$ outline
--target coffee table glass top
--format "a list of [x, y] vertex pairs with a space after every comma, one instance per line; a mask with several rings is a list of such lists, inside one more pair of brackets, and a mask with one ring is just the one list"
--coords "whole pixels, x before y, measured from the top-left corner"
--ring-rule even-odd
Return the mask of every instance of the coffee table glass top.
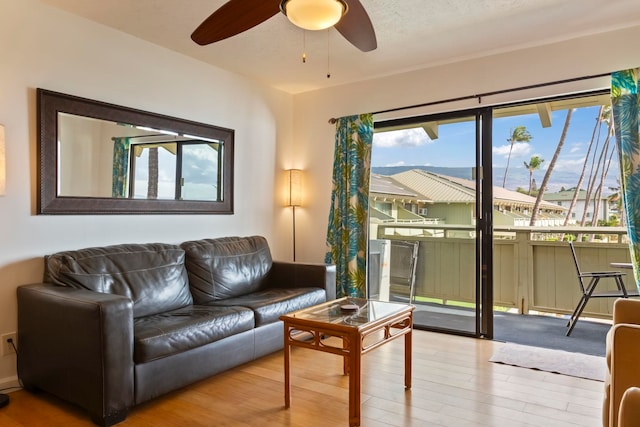
[[[335, 324], [341, 324], [351, 326], [358, 326], [366, 324], [406, 310], [411, 305], [402, 303], [380, 301], [355, 298], [342, 298], [337, 300], [291, 313], [285, 316], [296, 318]], [[343, 306], [357, 306], [356, 310], [345, 310]]]

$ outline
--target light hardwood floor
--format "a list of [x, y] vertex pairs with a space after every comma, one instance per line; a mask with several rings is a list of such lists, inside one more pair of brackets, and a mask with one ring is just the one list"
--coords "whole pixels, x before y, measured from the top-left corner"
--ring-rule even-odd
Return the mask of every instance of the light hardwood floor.
[[[493, 352], [504, 344], [496, 342], [414, 330], [413, 351], [413, 388], [405, 392], [403, 384], [403, 339], [397, 339], [363, 357], [362, 427], [412, 426], [600, 426], [604, 383], [488, 362]], [[292, 351], [292, 407], [284, 410], [283, 393], [283, 354], [278, 352], [254, 362], [216, 376], [133, 409], [121, 427], [162, 426], [260, 426], [332, 427], [348, 425], [348, 378], [342, 375], [342, 361], [338, 356], [294, 347]], [[11, 404], [0, 411], [0, 426], [92, 426], [85, 412], [43, 394], [34, 395], [25, 391], [10, 393]]]

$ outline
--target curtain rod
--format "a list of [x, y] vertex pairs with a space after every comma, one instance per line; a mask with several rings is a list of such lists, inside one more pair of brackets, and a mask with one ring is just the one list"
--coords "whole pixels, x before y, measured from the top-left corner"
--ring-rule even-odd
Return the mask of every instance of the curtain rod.
[[[441, 100], [408, 106], [389, 109], [372, 112], [372, 114], [380, 114], [430, 106], [468, 100], [477, 98], [480, 104], [482, 101], [482, 97], [497, 95], [507, 93], [515, 92], [523, 90], [533, 89], [561, 84], [610, 76], [612, 73], [601, 73], [603, 74], [598, 74], [561, 80], [518, 87], [482, 93], [474, 95], [469, 95]], [[330, 118], [328, 123], [333, 124], [337, 123], [337, 118]]]

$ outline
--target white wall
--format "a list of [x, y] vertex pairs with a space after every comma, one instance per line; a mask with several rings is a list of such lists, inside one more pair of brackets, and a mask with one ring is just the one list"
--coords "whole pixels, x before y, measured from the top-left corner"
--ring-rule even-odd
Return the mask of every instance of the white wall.
[[[292, 128], [292, 99], [290, 95], [254, 84], [240, 77], [31, 0], [0, 0], [0, 123], [6, 127], [7, 179], [6, 195], [0, 198], [0, 335], [17, 330], [16, 289], [18, 285], [41, 281], [43, 269], [43, 255], [61, 250], [128, 242], [173, 242], [208, 237], [261, 234], [269, 239], [274, 258], [291, 260], [290, 214], [273, 195], [280, 178], [277, 172], [291, 165], [289, 145]], [[36, 173], [37, 157], [36, 88], [42, 88], [154, 112], [235, 129], [235, 215], [59, 216], [36, 216]], [[15, 383], [15, 356], [0, 357], [0, 387]]]
[[[102, 121], [69, 114], [58, 114], [58, 170], [61, 171], [58, 184], [59, 190], [58, 194], [62, 196], [79, 196], [112, 197], [113, 151], [113, 144], [112, 137], [122, 135], [118, 125], [113, 122]], [[125, 132], [132, 128], [124, 128]]]
[[[306, 189], [308, 194], [306, 205], [296, 211], [299, 247], [297, 256], [299, 260], [323, 261], [325, 252], [325, 240], [331, 189], [335, 126], [328, 124], [329, 118], [416, 105], [448, 99], [598, 74], [640, 66], [640, 50], [636, 47], [640, 36], [640, 25], [636, 27], [508, 53], [431, 68], [359, 83], [295, 95], [294, 139], [297, 143], [295, 153], [299, 167], [307, 171]], [[374, 118], [387, 118], [477, 107], [477, 106], [609, 87], [609, 78], [599, 78], [591, 80], [497, 96], [483, 97], [481, 105], [475, 100], [417, 109], [395, 113], [377, 114]]]

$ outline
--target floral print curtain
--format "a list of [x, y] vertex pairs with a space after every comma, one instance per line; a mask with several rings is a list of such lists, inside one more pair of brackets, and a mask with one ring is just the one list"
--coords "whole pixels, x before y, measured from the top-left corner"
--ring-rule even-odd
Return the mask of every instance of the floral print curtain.
[[129, 160], [130, 142], [130, 138], [126, 137], [114, 137], [113, 163], [112, 182], [112, 197], [117, 198], [125, 198], [128, 196], [127, 191]]
[[631, 257], [636, 285], [640, 288], [640, 166], [640, 122], [639, 111], [640, 99], [638, 95], [639, 87], [640, 68], [636, 68], [612, 73], [611, 86], [612, 107], [614, 120], [614, 128], [620, 160], [621, 182], [621, 191], [623, 198], [623, 204], [627, 221], [628, 233]]
[[336, 129], [332, 192], [327, 237], [327, 253], [325, 259], [326, 264], [335, 264], [337, 272], [336, 296], [366, 297], [366, 263], [368, 236], [368, 206], [371, 151], [373, 135], [373, 117], [371, 113], [339, 118], [336, 123]]

